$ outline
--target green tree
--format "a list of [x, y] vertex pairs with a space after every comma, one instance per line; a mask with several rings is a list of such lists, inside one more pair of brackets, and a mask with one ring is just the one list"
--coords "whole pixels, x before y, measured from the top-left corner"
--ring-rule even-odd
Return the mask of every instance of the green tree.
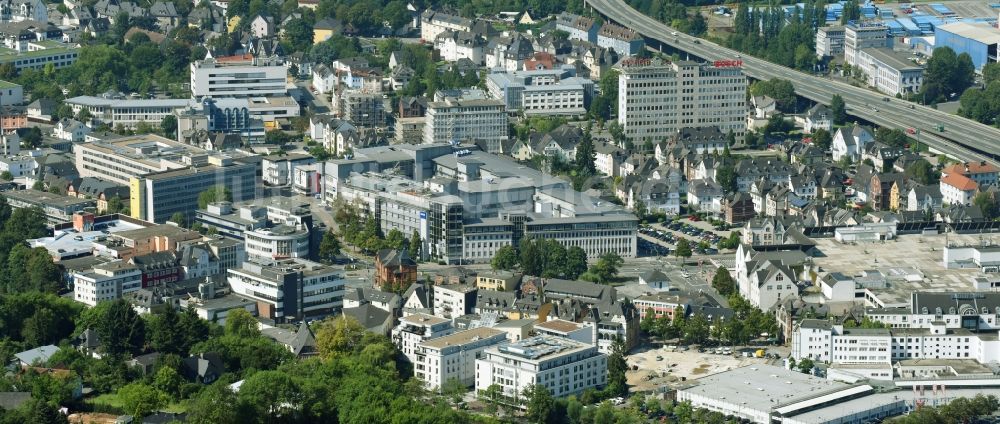
[[327, 360], [332, 359], [340, 355], [348, 355], [362, 348], [362, 344], [366, 331], [364, 327], [354, 319], [343, 315], [338, 317], [331, 317], [324, 320], [319, 324], [316, 333], [316, 342], [320, 357]]
[[935, 103], [945, 100], [955, 93], [962, 93], [974, 82], [975, 68], [970, 57], [967, 53], [957, 54], [949, 47], [934, 48], [931, 58], [927, 60], [924, 82], [921, 87], [921, 94], [928, 102]]
[[179, 400], [181, 387], [184, 383], [183, 377], [173, 368], [169, 366], [162, 366], [156, 370], [153, 380], [153, 386], [162, 393], [168, 396], [173, 400]]
[[620, 256], [613, 252], [609, 252], [600, 256], [597, 262], [590, 268], [589, 272], [598, 276], [599, 282], [603, 284], [608, 284], [618, 275], [618, 268], [625, 262]]
[[526, 387], [523, 392], [522, 395], [525, 400], [527, 409], [525, 415], [528, 422], [539, 424], [547, 423], [555, 410], [555, 400], [546, 386], [539, 384], [535, 384]]
[[587, 270], [587, 256], [585, 251], [580, 247], [574, 245], [567, 249], [565, 266], [562, 268], [566, 279], [576, 279]]
[[23, 135], [20, 136], [20, 143], [25, 147], [33, 149], [42, 146], [42, 133], [40, 128], [36, 126], [27, 128], [23, 131]]
[[708, 340], [710, 328], [710, 324], [707, 319], [703, 314], [699, 313], [694, 315], [689, 319], [686, 322], [684, 330], [684, 342], [691, 344], [701, 344]]
[[834, 94], [831, 100], [830, 105], [831, 112], [832, 116], [832, 120], [835, 125], [844, 125], [847, 120], [846, 105], [843, 98], [838, 94]]
[[128, 302], [123, 299], [119, 299], [100, 303], [95, 307], [90, 309], [81, 318], [84, 322], [84, 327], [89, 326], [95, 330], [101, 341], [102, 348], [109, 356], [118, 358], [128, 354], [134, 354], [140, 352], [145, 342], [146, 331], [145, 322], [135, 311]]
[[164, 407], [167, 403], [167, 399], [166, 395], [155, 388], [140, 382], [136, 382], [125, 386], [118, 390], [117, 395], [122, 404], [125, 412], [136, 417], [143, 417]]
[[322, 259], [328, 261], [332, 261], [341, 251], [340, 241], [332, 229], [324, 234], [319, 247], [319, 254]]
[[421, 250], [422, 241], [419, 232], [416, 230], [414, 230], [409, 240], [408, 239], [409, 244], [408, 249], [409, 256], [415, 260], [420, 260], [422, 255]]
[[801, 373], [810, 373], [812, 369], [815, 365], [813, 361], [808, 358], [803, 358], [797, 363], [797, 367]]
[[241, 405], [245, 405], [256, 417], [266, 417], [265, 422], [276, 422], [280, 417], [290, 415], [296, 411], [300, 395], [298, 386], [288, 374], [278, 371], [262, 371], [254, 374], [246, 379], [240, 389], [238, 397]]
[[980, 209], [986, 219], [991, 220], [997, 218], [998, 214], [997, 202], [995, 200], [992, 195], [986, 192], [978, 192], [973, 199], [973, 204]]
[[860, 8], [859, 4], [857, 0], [849, 0], [844, 4], [843, 11], [841, 18], [841, 23], [846, 24], [852, 21], [859, 20], [861, 16], [860, 12]]
[[165, 137], [172, 138], [177, 138], [177, 125], [178, 125], [176, 117], [173, 115], [167, 115], [161, 120], [160, 124], [160, 128], [162, 133]]
[[628, 365], [625, 359], [627, 352], [624, 340], [619, 337], [614, 340], [611, 346], [611, 353], [608, 357], [608, 383], [605, 392], [609, 397], [624, 396], [628, 393], [628, 389], [626, 375], [628, 369]]
[[830, 132], [825, 129], [820, 128], [815, 131], [812, 135], [812, 144], [823, 151], [827, 151], [830, 149], [832, 142], [832, 136]]
[[589, 132], [586, 132], [577, 146], [575, 154], [574, 162], [578, 168], [588, 174], [592, 174], [596, 171], [595, 166], [596, 153], [592, 138]]
[[722, 296], [728, 296], [736, 292], [736, 285], [727, 268], [720, 266], [717, 269], [712, 281], [712, 285]]
[[60, 335], [58, 326], [59, 322], [52, 310], [45, 308], [38, 308], [31, 317], [24, 321], [22, 333], [25, 342], [30, 346], [39, 346], [51, 344], [57, 342]]
[[387, 235], [384, 241], [384, 245], [389, 248], [397, 250], [402, 250], [406, 242], [405, 237], [402, 232], [397, 229], [391, 229]]
[[225, 334], [243, 338], [253, 338], [261, 335], [258, 321], [246, 309], [238, 308], [230, 311], [226, 316], [225, 329]]
[[169, 221], [176, 224], [180, 227], [187, 228], [187, 219], [186, 215], [182, 212], [176, 212], [170, 216]]
[[759, 81], [751, 85], [750, 90], [751, 95], [756, 96], [767, 96], [775, 100], [776, 106], [781, 112], [792, 112], [796, 101], [796, 96], [792, 82], [787, 80], [775, 78], [767, 81]]
[[503, 388], [498, 384], [493, 383], [479, 394], [479, 399], [483, 400], [486, 405], [486, 412], [491, 415], [495, 416], [504, 397], [503, 392]]
[[688, 258], [692, 256], [692, 252], [690, 244], [687, 239], [682, 237], [678, 241], [674, 253], [676, 257], [683, 258]]
[[237, 424], [241, 422], [234, 412], [235, 407], [238, 403], [237, 395], [228, 388], [227, 385], [220, 382], [212, 385], [200, 391], [190, 402], [186, 422], [193, 424]]
[[198, 198], [198, 203], [199, 209], [206, 209], [208, 204], [221, 201], [232, 202], [233, 198], [231, 191], [227, 187], [217, 186], [200, 192]]
[[13, 175], [8, 171], [3, 171], [0, 175], [0, 180], [6, 181], [10, 181], [13, 180]]
[[734, 166], [731, 162], [727, 162], [718, 167], [716, 174], [716, 178], [719, 184], [726, 193], [735, 193], [738, 189], [738, 184]]
[[913, 163], [905, 169], [905, 175], [921, 184], [927, 185], [933, 183], [938, 180], [939, 176], [933, 165], [925, 159], [921, 158]]
[[491, 261], [491, 267], [495, 270], [513, 270], [518, 264], [519, 260], [517, 252], [512, 246], [507, 245], [498, 249]]
[[116, 195], [109, 200], [107, 209], [105, 213], [113, 214], [117, 213], [122, 214], [127, 214], [128, 208], [120, 197]]

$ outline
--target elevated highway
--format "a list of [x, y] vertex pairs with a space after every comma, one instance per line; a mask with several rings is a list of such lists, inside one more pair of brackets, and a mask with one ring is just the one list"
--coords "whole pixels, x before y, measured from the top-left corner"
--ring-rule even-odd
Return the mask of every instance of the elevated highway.
[[[919, 131], [919, 135], [914, 137], [934, 150], [963, 161], [986, 161], [1000, 166], [1000, 129], [910, 102], [888, 97], [880, 93], [811, 75], [794, 69], [749, 56], [702, 39], [687, 35], [637, 11], [621, 0], [587, 0], [587, 4], [608, 19], [635, 30], [648, 39], [709, 61], [742, 59], [744, 71], [749, 77], [760, 80], [779, 78], [791, 80], [798, 95], [813, 101], [828, 105], [833, 95], [840, 94], [845, 100], [848, 114], [880, 126], [905, 130], [911, 128]], [[945, 132], [938, 131], [938, 125], [944, 125]]]

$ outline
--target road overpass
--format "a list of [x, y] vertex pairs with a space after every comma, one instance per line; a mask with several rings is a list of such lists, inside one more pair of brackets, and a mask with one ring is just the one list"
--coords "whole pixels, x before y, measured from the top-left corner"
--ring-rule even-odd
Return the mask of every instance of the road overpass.
[[[828, 105], [834, 94], [839, 94], [844, 98], [849, 114], [880, 126], [905, 130], [911, 128], [919, 131], [919, 141], [926, 144], [932, 149], [963, 161], [986, 161], [1000, 166], [1000, 129], [903, 100], [888, 97], [878, 92], [815, 76], [753, 57], [743, 56], [737, 51], [723, 47], [709, 41], [687, 35], [637, 11], [621, 0], [587, 0], [586, 4], [608, 19], [635, 30], [648, 39], [701, 58], [708, 61], [742, 59], [744, 71], [749, 77], [760, 80], [779, 78], [790, 80], [799, 96]], [[943, 124], [945, 131], [939, 132], [937, 126]]]

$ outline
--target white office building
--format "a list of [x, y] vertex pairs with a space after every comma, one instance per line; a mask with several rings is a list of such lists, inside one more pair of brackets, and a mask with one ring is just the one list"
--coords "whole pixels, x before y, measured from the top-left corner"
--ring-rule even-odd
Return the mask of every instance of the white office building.
[[476, 360], [480, 358], [484, 350], [507, 341], [507, 332], [487, 327], [479, 327], [458, 332], [445, 336], [424, 341], [417, 346], [416, 360], [414, 366], [414, 374], [416, 378], [424, 382], [426, 388], [430, 390], [441, 390], [448, 381], [454, 380], [466, 388], [475, 385], [476, 369]]
[[844, 29], [844, 45], [845, 63], [855, 67], [859, 66], [859, 58], [858, 53], [862, 50], [876, 48], [890, 47], [891, 40], [888, 36], [888, 28], [880, 22], [869, 21], [867, 22], [852, 22], [846, 25]]
[[558, 337], [538, 336], [486, 349], [482, 354], [482, 358], [476, 360], [476, 378], [475, 387], [478, 394], [494, 384], [500, 385], [504, 396], [512, 398], [521, 394], [528, 387], [536, 384], [545, 386], [553, 396], [558, 398], [581, 393], [588, 388], [601, 389], [607, 382], [607, 356], [598, 352], [596, 346]]
[[399, 324], [391, 330], [391, 339], [396, 346], [411, 363], [417, 363], [418, 345], [427, 340], [439, 338], [451, 334], [455, 331], [451, 320], [421, 313], [416, 313], [399, 318]]
[[862, 70], [870, 86], [885, 94], [892, 95], [900, 94], [904, 96], [919, 92], [923, 81], [924, 68], [909, 60], [907, 54], [883, 47], [862, 50], [857, 52], [858, 67]]
[[844, 26], [839, 26], [818, 27], [815, 41], [817, 58], [834, 57], [844, 54], [845, 31]]
[[257, 228], [243, 232], [247, 257], [250, 261], [267, 261], [294, 258], [305, 258], [309, 256], [310, 242], [310, 231], [305, 225], [290, 225], [282, 224], [268, 228]]
[[717, 127], [724, 133], [731, 131], [740, 139], [746, 131], [746, 99], [747, 79], [743, 72], [739, 61], [704, 63], [685, 61], [674, 62], [657, 59], [647, 59], [631, 57], [619, 62], [616, 67], [619, 71], [618, 121], [630, 139], [639, 141], [644, 140], [659, 141], [672, 136], [683, 127]]
[[228, 270], [227, 279], [233, 293], [257, 303], [260, 316], [280, 322], [323, 317], [339, 313], [343, 305], [344, 289], [344, 281], [341, 275], [331, 267], [303, 259], [295, 258], [262, 264], [248, 261], [243, 263], [242, 268]]
[[259, 58], [248, 55], [214, 58], [208, 58], [204, 60], [192, 62], [190, 66], [190, 83], [192, 96], [199, 99], [205, 96], [218, 97], [239, 97], [254, 96], [261, 97], [286, 95], [287, 69], [280, 60], [267, 58]]
[[585, 78], [575, 77], [575, 69], [569, 64], [558, 69], [491, 73], [487, 77], [487, 88], [491, 96], [506, 103], [507, 111], [511, 113], [522, 112], [527, 116], [536, 115], [568, 115], [572, 116], [585, 114], [593, 93], [593, 81]]
[[173, 115], [177, 112], [189, 107], [191, 99], [120, 99], [92, 96], [79, 96], [64, 100], [66, 105], [70, 105], [75, 115], [86, 109], [95, 121], [105, 123], [112, 127], [120, 125], [129, 128], [135, 128], [139, 123], [144, 123], [155, 128], [159, 126], [164, 117]]
[[142, 273], [140, 269], [130, 263], [122, 261], [115, 261], [94, 266], [90, 271], [71, 274], [74, 288], [74, 300], [90, 306], [95, 306], [102, 301], [110, 301], [121, 298], [125, 294], [138, 290], [142, 288]]
[[508, 122], [505, 104], [501, 101], [487, 98], [481, 90], [469, 90], [454, 96], [447, 94], [435, 93], [435, 101], [428, 103], [423, 139], [424, 143], [444, 143], [468, 141], [484, 141], [490, 153], [502, 153], [502, 142], [508, 138]]

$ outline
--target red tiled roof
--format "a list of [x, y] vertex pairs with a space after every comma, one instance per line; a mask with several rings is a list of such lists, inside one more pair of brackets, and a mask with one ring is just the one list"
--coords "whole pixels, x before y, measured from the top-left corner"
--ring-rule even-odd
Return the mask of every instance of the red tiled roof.
[[977, 189], [978, 187], [977, 183], [964, 175], [956, 173], [951, 173], [941, 179], [941, 183], [951, 186], [963, 191], [969, 191]]
[[974, 162], [970, 163], [962, 163], [954, 164], [944, 169], [943, 173], [948, 174], [952, 174], [952, 173], [965, 175], [987, 173], [993, 173], [1000, 172], [1000, 168], [998, 168], [994, 165], [982, 162]]

